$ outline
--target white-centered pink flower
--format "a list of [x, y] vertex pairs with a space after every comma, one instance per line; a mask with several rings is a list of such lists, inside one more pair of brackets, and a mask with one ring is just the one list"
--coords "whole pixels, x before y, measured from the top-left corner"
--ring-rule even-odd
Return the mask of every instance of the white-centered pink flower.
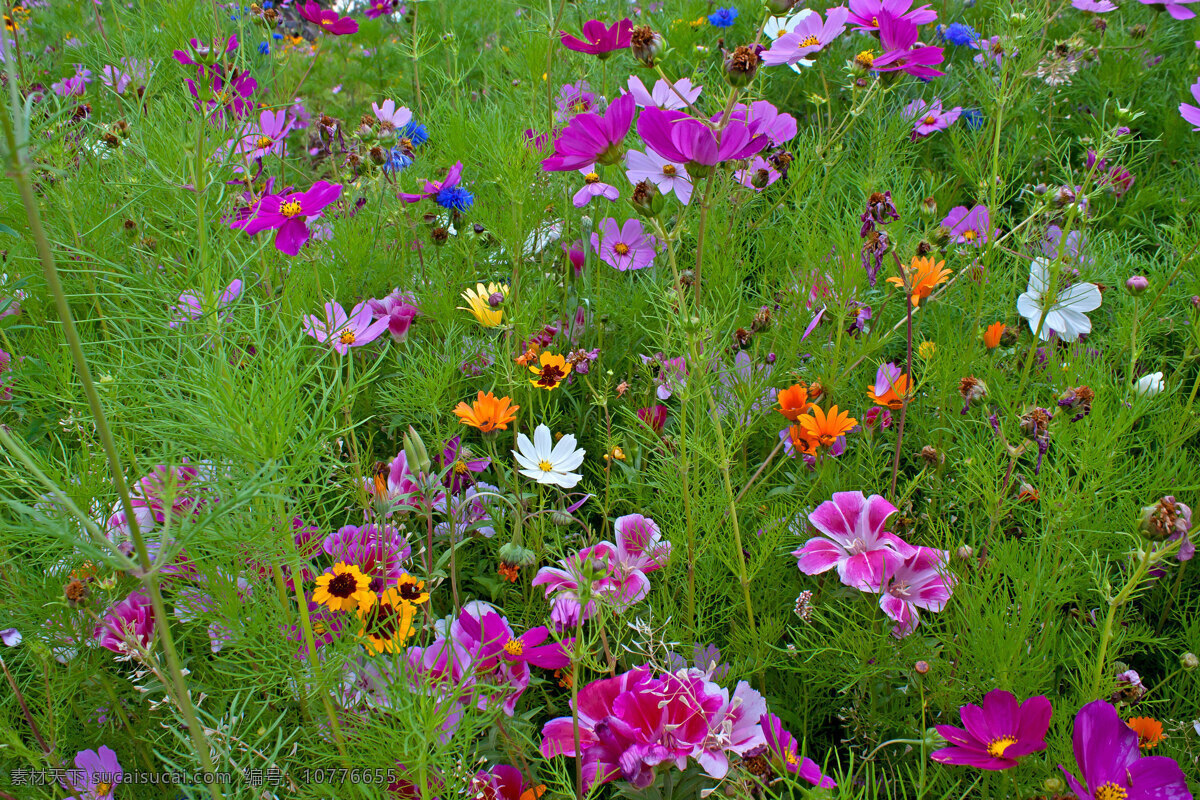
[[862, 492], [834, 492], [832, 499], [823, 503], [808, 516], [809, 521], [823, 536], [811, 538], [799, 549], [793, 552], [798, 561], [798, 568], [807, 575], [815, 575], [836, 568], [840, 579], [845, 585], [865, 591], [879, 592], [886, 576], [893, 574], [904, 560], [915, 554], [916, 549], [885, 529], [888, 518], [897, 511], [896, 507], [879, 495], [864, 496]]

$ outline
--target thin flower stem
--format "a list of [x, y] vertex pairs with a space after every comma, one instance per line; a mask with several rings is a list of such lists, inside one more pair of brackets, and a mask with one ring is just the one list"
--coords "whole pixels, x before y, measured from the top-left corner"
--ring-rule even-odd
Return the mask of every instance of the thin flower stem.
[[697, 236], [696, 258], [693, 282], [694, 298], [697, 309], [699, 309], [701, 302], [701, 289], [702, 267], [704, 251], [706, 223], [712, 189], [714, 173], [710, 172], [706, 179], [706, 184], [700, 207], [700, 215]]
[[582, 772], [582, 754], [579, 717], [579, 663], [581, 656], [579, 651], [583, 643], [582, 632], [584, 610], [591, 597], [584, 596], [577, 618], [576, 628], [575, 652], [571, 660], [572, 674], [571, 695], [573, 740], [575, 757], [575, 770], [576, 796], [577, 800], [584, 800]]
[[[897, 429], [897, 435], [892, 467], [892, 477], [888, 496], [893, 504], [897, 503], [896, 492], [900, 456], [908, 406], [913, 392], [907, 391], [902, 401], [900, 416]], [[905, 297], [907, 330], [906, 335], [907, 342], [906, 357], [906, 374], [910, 383], [912, 382], [912, 341], [913, 337], [912, 316], [912, 303], [909, 295], [911, 290], [908, 280], [895, 253], [892, 252], [905, 283]]]
[[561, 0], [550, 31], [550, 42], [548, 48], [545, 76], [544, 76], [547, 92], [548, 133], [553, 131], [555, 122], [554, 115], [554, 103], [553, 82], [551, 78], [554, 57], [560, 40], [557, 34], [565, 8], [568, 0]]

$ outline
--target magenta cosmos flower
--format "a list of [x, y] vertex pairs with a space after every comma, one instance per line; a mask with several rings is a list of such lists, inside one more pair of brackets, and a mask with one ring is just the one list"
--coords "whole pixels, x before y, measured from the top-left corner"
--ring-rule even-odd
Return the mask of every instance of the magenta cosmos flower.
[[654, 238], [646, 234], [640, 220], [632, 217], [619, 226], [617, 220], [610, 217], [604, 219], [599, 226], [600, 234], [592, 233], [591, 238], [592, 249], [598, 254], [601, 261], [620, 271], [637, 270], [647, 267], [653, 262], [655, 255]]
[[782, 722], [777, 716], [767, 713], [760, 718], [760, 724], [765, 737], [767, 749], [766, 755], [776, 770], [781, 769], [792, 775], [796, 775], [813, 785], [828, 788], [836, 787], [836, 782], [822, 773], [819, 766], [811, 759], [799, 755], [797, 743], [792, 735], [782, 727]]
[[336, 353], [345, 354], [350, 348], [366, 345], [380, 336], [387, 327], [387, 319], [373, 320], [372, 310], [367, 303], [356, 304], [348, 316], [342, 305], [335, 302], [330, 302], [325, 305], [325, 318], [321, 319], [314, 315], [308, 315], [303, 320], [303, 332], [320, 342], [331, 344]]
[[944, 59], [943, 48], [923, 45], [918, 46], [918, 26], [908, 19], [894, 17], [882, 10], [879, 14], [879, 33], [883, 54], [873, 60], [872, 69], [882, 72], [902, 71], [919, 78], [932, 78], [945, 74], [932, 66], [942, 63]]
[[1141, 756], [1138, 734], [1121, 720], [1116, 709], [1105, 700], [1096, 700], [1082, 707], [1075, 718], [1073, 736], [1073, 748], [1076, 762], [1083, 780], [1079, 781], [1060, 764], [1063, 773], [1072, 791], [1079, 800], [1192, 800], [1185, 775], [1176, 762], [1167, 756]]
[[106, 746], [102, 746], [97, 750], [87, 750], [79, 752], [74, 758], [75, 769], [55, 770], [65, 776], [59, 778], [60, 782], [67, 791], [73, 794], [64, 800], [112, 800], [116, 788], [123, 778], [123, 770], [115, 752]]
[[375, 320], [387, 320], [387, 328], [394, 342], [405, 342], [413, 320], [422, 312], [414, 305], [414, 299], [411, 294], [395, 289], [381, 299], [371, 299], [367, 301]]
[[740, 120], [728, 119], [722, 129], [714, 131], [711, 126], [680, 111], [668, 111], [651, 107], [643, 111], [638, 121], [637, 130], [648, 148], [669, 161], [683, 164], [693, 179], [708, 175], [716, 164], [724, 161], [748, 158], [761, 151], [770, 143], [766, 134]]
[[223, 321], [229, 307], [242, 294], [243, 284], [242, 279], [234, 279], [216, 300], [215, 305], [211, 300], [207, 303], [194, 293], [186, 292], [181, 294], [177, 303], [174, 317], [168, 325], [175, 329], [186, 322], [201, 318], [206, 313], [211, 312], [216, 313], [219, 321]]
[[610, 28], [599, 21], [594, 19], [584, 23], [582, 30], [585, 41], [569, 34], [565, 31], [560, 31], [561, 41], [565, 48], [575, 51], [595, 55], [605, 60], [614, 51], [628, 48], [631, 40], [632, 22], [628, 17], [616, 23]]
[[[232, 68], [227, 75], [222, 65], [215, 65], [206, 72], [206, 68], [202, 66], [198, 67], [198, 80], [204, 80], [207, 73], [209, 85], [204, 91], [203, 108], [209, 116], [220, 122], [227, 111], [235, 117], [240, 118], [253, 112], [254, 104], [249, 98], [257, 88], [257, 82], [248, 72]], [[186, 82], [190, 92], [198, 101], [194, 106], [198, 111], [202, 109], [201, 102], [201, 90], [198, 83], [189, 78]]]
[[684, 164], [673, 162], [653, 152], [645, 153], [638, 151], [629, 151], [625, 158], [627, 168], [626, 173], [628, 179], [635, 185], [641, 181], [648, 180], [655, 185], [664, 196], [673, 191], [683, 205], [688, 205], [694, 187]]
[[357, 566], [365, 576], [371, 579], [370, 590], [379, 594], [390, 586], [394, 586], [404, 572], [402, 565], [411, 557], [411, 547], [396, 527], [366, 524], [361, 526], [345, 525], [327, 536], [322, 543], [323, 550], [333, 561]]
[[[238, 135], [230, 154], [244, 157], [248, 163], [273, 155], [285, 156], [285, 141], [292, 128], [292, 122], [288, 118], [286, 110], [274, 111], [262, 111], [257, 123], [247, 122]], [[236, 165], [234, 171], [242, 172], [242, 166]]]
[[897, 19], [902, 19], [917, 27], [935, 21], [937, 17], [936, 12], [927, 4], [912, 10], [913, 0], [850, 0], [848, 21], [856, 30], [873, 31], [881, 29], [881, 16], [885, 14]]
[[[781, 146], [797, 136], [798, 126], [796, 120], [790, 114], [782, 113], [770, 101], [760, 100], [747, 105], [739, 103], [732, 107], [727, 120], [747, 124], [752, 134], [764, 134], [771, 146]], [[721, 125], [723, 115], [717, 114], [711, 118], [711, 122]]]
[[746, 169], [737, 171], [734, 176], [737, 181], [743, 185], [756, 191], [761, 191], [781, 178], [781, 175], [769, 161], [758, 155], [748, 165]]
[[93, 638], [100, 646], [124, 656], [130, 655], [130, 644], [132, 643], [143, 649], [151, 647], [155, 632], [155, 618], [149, 597], [140, 590], [136, 590], [118, 604], [112, 606], [93, 631]]
[[1152, 8], [1158, 11], [1165, 11], [1173, 18], [1179, 20], [1184, 20], [1191, 19], [1196, 16], [1195, 12], [1186, 6], [1198, 1], [1196, 0], [1155, 0], [1139, 0], [1139, 2]]
[[578, 170], [584, 176], [584, 185], [573, 195], [573, 205], [578, 208], [586, 207], [593, 198], [602, 197], [610, 201], [614, 201], [620, 197], [620, 191], [614, 186], [604, 183], [597, 172], [595, 164]]
[[766, 66], [794, 65], [821, 51], [844, 32], [850, 11], [845, 6], [828, 9], [826, 21], [822, 22], [819, 14], [815, 13], [807, 15], [788, 33], [781, 36], [772, 43], [769, 49], [761, 54], [762, 61]]
[[941, 222], [941, 226], [949, 229], [950, 235], [955, 243], [979, 246], [987, 243], [989, 236], [989, 213], [987, 207], [983, 205], [976, 205], [969, 210], [964, 206], [953, 207]]
[[661, 78], [656, 82], [652, 92], [647, 90], [641, 79], [631, 75], [627, 82], [627, 90], [633, 96], [638, 107], [643, 108], [652, 106], [670, 110], [680, 110], [695, 102], [702, 92], [702, 86], [693, 86], [689, 78], [683, 78], [671, 84]]
[[341, 17], [336, 11], [323, 9], [313, 0], [307, 0], [304, 6], [299, 9], [300, 16], [318, 26], [323, 32], [334, 35], [343, 35], [356, 33], [358, 29], [358, 22], [348, 17]]
[[318, 180], [307, 192], [294, 192], [282, 195], [265, 195], [252, 209], [247, 219], [234, 222], [230, 227], [243, 229], [249, 236], [268, 229], [276, 229], [275, 245], [278, 250], [290, 256], [296, 256], [311, 235], [306, 220], [320, 217], [324, 208], [338, 199], [342, 191], [342, 186]]
[[879, 592], [884, 579], [897, 571], [904, 560], [915, 554], [916, 550], [896, 535], [884, 530], [887, 519], [898, 510], [884, 498], [878, 495], [864, 496], [862, 492], [834, 492], [832, 499], [823, 503], [808, 516], [809, 521], [823, 536], [810, 539], [792, 554], [797, 558], [799, 570], [809, 575], [820, 574], [836, 567], [840, 579], [845, 585], [865, 591]]
[[943, 110], [941, 99], [935, 99], [931, 104], [927, 104], [923, 99], [916, 99], [906, 106], [902, 113], [905, 118], [915, 119], [912, 134], [912, 141], [928, 136], [934, 132], [946, 129], [958, 119], [962, 112], [962, 107], [957, 107], [947, 110]]
[[174, 50], [173, 55], [177, 62], [185, 66], [204, 65], [212, 65], [238, 48], [238, 40], [236, 34], [232, 34], [223, 44], [219, 38], [214, 38], [210, 44], [203, 44], [196, 38], [190, 39], [188, 43], [189, 47], [188, 51]]
[[415, 203], [425, 199], [433, 199], [437, 202], [444, 192], [451, 193], [460, 184], [463, 167], [462, 161], [458, 161], [448, 170], [446, 178], [441, 181], [434, 181], [426, 180], [422, 191], [415, 194], [401, 193], [397, 196], [409, 203]]
[[987, 770], [1002, 770], [1016, 767], [1018, 758], [1046, 748], [1045, 738], [1052, 714], [1051, 702], [1044, 696], [1034, 696], [1019, 704], [1014, 694], [996, 688], [985, 695], [982, 707], [970, 704], [962, 706], [959, 711], [964, 728], [950, 725], [936, 725], [937, 732], [951, 745], [929, 754], [933, 760], [946, 764], [970, 766]]
[[398, 0], [370, 0], [368, 7], [364, 10], [364, 14], [367, 18], [372, 19], [391, 14], [396, 11], [399, 5]]
[[949, 552], [926, 547], [916, 547], [916, 552], [903, 561], [893, 570], [888, 572], [881, 588], [880, 608], [897, 623], [891, 634], [898, 639], [908, 635], [919, 625], [919, 609], [935, 612], [941, 611], [950, 598], [954, 581], [948, 570]]
[[[377, 514], [388, 516], [394, 513], [405, 513], [423, 508], [422, 490], [417, 478], [409, 468], [406, 455], [402, 449], [390, 464], [381, 463], [377, 465], [372, 477], [364, 479], [364, 487], [371, 500]], [[444, 493], [438, 493], [429, 500], [435, 504], [445, 501]]]
[[1193, 130], [1200, 131], [1200, 79], [1190, 87], [1190, 92], [1198, 105], [1193, 105], [1182, 102], [1179, 106], [1179, 112], [1186, 122], [1194, 126]]
[[554, 141], [555, 156], [542, 160], [542, 166], [544, 171], [567, 171], [579, 169], [598, 163], [605, 165], [617, 164], [622, 158], [622, 144], [631, 126], [636, 109], [635, 101], [632, 95], [624, 94], [612, 102], [603, 116], [593, 113], [584, 113], [574, 116]]

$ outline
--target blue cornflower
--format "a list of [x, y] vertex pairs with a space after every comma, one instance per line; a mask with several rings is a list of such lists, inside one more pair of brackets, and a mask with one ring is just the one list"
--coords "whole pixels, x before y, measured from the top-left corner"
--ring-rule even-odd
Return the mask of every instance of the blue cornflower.
[[727, 8], [719, 8], [707, 18], [710, 24], [715, 27], [722, 28], [726, 28], [733, 25], [739, 13], [736, 8], [731, 7]]
[[270, 52], [270, 46], [268, 42], [264, 41], [258, 45], [257, 50], [259, 54], [264, 55], [268, 55]]
[[966, 46], [978, 40], [980, 36], [971, 26], [964, 23], [954, 23], [940, 29], [941, 37], [945, 40], [956, 46]]
[[461, 212], [466, 211], [473, 203], [473, 193], [460, 186], [456, 185], [441, 189], [435, 197], [435, 201], [444, 208]]
[[969, 129], [977, 129], [983, 126], [984, 122], [984, 118], [981, 110], [973, 108], [967, 108], [962, 113], [962, 118]]
[[408, 167], [413, 163], [413, 159], [402, 149], [397, 147], [392, 149], [383, 165], [383, 169], [385, 173], [392, 173], [400, 171]]
[[413, 146], [420, 146], [428, 141], [429, 135], [424, 125], [411, 120], [398, 130], [398, 135], [409, 140]]
[[275, 32], [273, 33], [272, 34], [272, 38], [276, 40], [282, 40], [284, 37], [283, 33]]

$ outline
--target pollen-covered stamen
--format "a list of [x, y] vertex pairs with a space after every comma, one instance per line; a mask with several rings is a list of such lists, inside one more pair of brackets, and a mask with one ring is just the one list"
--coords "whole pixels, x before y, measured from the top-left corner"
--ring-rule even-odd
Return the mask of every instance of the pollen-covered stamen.
[[818, 46], [820, 43], [819, 39], [814, 35], [810, 35], [799, 43], [799, 47], [803, 47]]
[[626, 255], [631, 251], [628, 245], [622, 242], [618, 242], [613, 248], [615, 252], [619, 255]]
[[266, 149], [270, 147], [274, 144], [274, 140], [270, 136], [263, 135], [258, 138], [256, 142], [256, 147], [259, 149]]
[[538, 469], [544, 472], [551, 472], [554, 468], [552, 463], [546, 460], [541, 460], [538, 464]]
[[466, 475], [468, 473], [469, 469], [465, 461], [461, 460], [456, 461], [453, 467], [455, 474], [462, 476]]
[[662, 173], [667, 176], [674, 177], [677, 173], [677, 168], [672, 164], [664, 164], [662, 167]]
[[1124, 788], [1113, 782], [1107, 782], [1097, 787], [1094, 793], [1095, 800], [1126, 800], [1128, 796], [1127, 792]]
[[926, 125], [931, 125], [936, 124], [937, 120], [935, 116], [931, 114], [926, 116], [922, 122]]
[[296, 200], [292, 200], [281, 203], [279, 207], [279, 213], [284, 216], [289, 218], [297, 216], [302, 213], [302, 206], [300, 202]]
[[353, 345], [356, 341], [356, 334], [350, 330], [344, 330], [339, 336], [339, 342], [344, 345]]
[[978, 233], [973, 230], [967, 230], [962, 233], [962, 237], [969, 242], [974, 241], [978, 237]]
[[511, 656], [519, 656], [523, 654], [524, 650], [524, 642], [518, 638], [512, 639], [504, 645], [504, 651]]
[[1006, 750], [1016, 743], [1017, 739], [1012, 736], [1005, 736], [993, 740], [988, 744], [987, 749], [988, 754], [995, 758], [1003, 758]]
[[358, 583], [355, 577], [348, 573], [342, 573], [337, 575], [329, 581], [328, 588], [329, 595], [344, 599], [353, 595], [358, 589]]
[[594, 184], [599, 182], [600, 178], [598, 174], [594, 172], [588, 172], [584, 177], [585, 183], [589, 184]]
[[868, 49], [860, 52], [855, 56], [854, 62], [864, 68], [870, 68], [873, 64], [875, 55], [873, 50]]

